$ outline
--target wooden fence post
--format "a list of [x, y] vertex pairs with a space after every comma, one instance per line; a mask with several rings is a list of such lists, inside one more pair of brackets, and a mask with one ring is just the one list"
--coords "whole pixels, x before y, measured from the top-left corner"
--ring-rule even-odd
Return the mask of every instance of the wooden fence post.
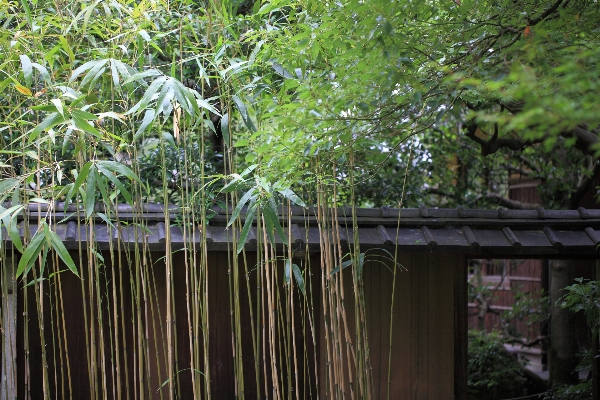
[[14, 276], [14, 258], [9, 256], [2, 259], [2, 270], [3, 274], [2, 291], [2, 357], [2, 369], [0, 385], [0, 400], [8, 399], [12, 400], [17, 398], [17, 388], [16, 381], [17, 377], [16, 364], [16, 340], [17, 322], [16, 318], [17, 310], [17, 299], [16, 282]]

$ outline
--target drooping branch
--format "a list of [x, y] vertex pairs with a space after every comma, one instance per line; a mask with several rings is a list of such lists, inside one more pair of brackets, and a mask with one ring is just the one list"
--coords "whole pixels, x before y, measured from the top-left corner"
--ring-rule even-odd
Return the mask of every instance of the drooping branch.
[[485, 199], [488, 200], [493, 200], [497, 202], [499, 206], [505, 207], [511, 209], [518, 209], [522, 210], [529, 209], [535, 209], [540, 206], [540, 204], [534, 203], [527, 203], [507, 198], [501, 195], [494, 193], [485, 193], [487, 194], [482, 194], [477, 197], [476, 201]]
[[[508, 198], [496, 193], [484, 193], [486, 194], [481, 194], [476, 197], [475, 202], [476, 203], [482, 200], [491, 200], [497, 202], [498, 205], [504, 207], [511, 209], [518, 209], [522, 210], [531, 209], [535, 209], [541, 205], [537, 203], [530, 203], [522, 202]], [[425, 190], [425, 194], [435, 195], [450, 198], [454, 198], [456, 195], [440, 189], [438, 188], [429, 188]]]
[[[489, 136], [488, 134], [479, 128], [477, 124], [472, 123], [467, 126], [466, 136], [477, 143], [481, 146], [481, 155], [486, 156], [492, 154], [503, 148], [508, 148], [515, 151], [521, 150], [525, 147], [542, 142], [548, 138], [548, 134], [534, 140], [525, 140], [518, 138], [499, 137], [498, 128], [497, 123], [494, 127], [494, 132], [488, 140], [476, 135], [478, 130], [483, 133]], [[560, 135], [566, 138], [573, 137], [576, 139], [575, 146], [577, 148], [587, 155], [594, 155], [595, 150], [593, 147], [600, 142], [598, 135], [582, 126], [578, 126], [570, 130], [561, 132]], [[505, 108], [514, 113], [519, 111], [515, 108]]]
[[513, 138], [499, 137], [498, 128], [497, 123], [494, 127], [494, 134], [487, 140], [476, 135], [478, 129], [484, 133], [476, 124], [469, 124], [466, 135], [481, 146], [481, 155], [486, 156], [492, 154], [503, 148], [508, 148], [515, 151], [521, 150], [525, 147], [537, 143], [541, 142], [547, 138], [545, 136], [539, 139], [533, 140], [523, 140], [519, 138]]
[[567, 137], [570, 136], [575, 137], [577, 140], [575, 146], [585, 154], [593, 155], [594, 151], [592, 148], [593, 145], [597, 144], [600, 140], [597, 135], [581, 126], [578, 126], [568, 132], [566, 132], [562, 135]]
[[529, 25], [533, 26], [537, 24], [547, 18], [558, 9], [558, 7], [562, 4], [564, 0], [558, 0], [553, 4], [541, 14], [537, 17], [529, 21]]
[[598, 176], [600, 176], [600, 162], [596, 162], [591, 174], [591, 175], [584, 178], [575, 191], [571, 195], [569, 201], [569, 209], [575, 209], [579, 207], [582, 200], [585, 195], [590, 189], [593, 183]]

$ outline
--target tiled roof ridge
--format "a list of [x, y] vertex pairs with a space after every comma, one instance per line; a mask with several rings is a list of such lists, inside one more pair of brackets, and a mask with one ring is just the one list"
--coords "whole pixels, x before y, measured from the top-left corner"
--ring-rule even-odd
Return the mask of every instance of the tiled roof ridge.
[[[412, 219], [468, 219], [503, 220], [519, 219], [536, 220], [551, 220], [555, 219], [574, 220], [600, 219], [600, 209], [588, 209], [581, 207], [576, 210], [548, 210], [543, 208], [518, 210], [501, 207], [495, 210], [491, 209], [471, 209], [463, 207], [451, 208], [430, 208], [423, 206], [416, 208], [395, 208], [384, 206], [376, 208], [356, 208], [356, 217], [359, 221], [363, 219], [401, 220]], [[112, 213], [116, 212], [121, 216], [135, 216], [152, 220], [164, 219], [164, 204], [147, 203], [135, 208], [127, 204], [119, 204]], [[34, 219], [39, 212], [38, 217], [47, 217], [48, 211], [51, 207], [55, 216], [74, 217], [77, 210], [75, 205], [70, 205], [64, 210], [64, 203], [58, 202], [53, 205], [37, 203], [30, 203], [27, 207], [27, 214]], [[317, 213], [317, 207], [307, 207], [291, 206], [291, 217], [315, 217]], [[348, 207], [339, 207], [337, 212], [338, 218], [343, 219], [352, 217], [352, 209]], [[214, 206], [210, 209], [220, 216], [225, 217], [233, 212], [233, 206], [226, 210], [218, 206]], [[176, 215], [181, 210], [179, 206], [171, 204], [169, 208], [171, 214]], [[106, 211], [104, 203], [97, 203], [94, 210], [101, 213]], [[287, 207], [279, 207], [280, 215], [284, 216], [288, 215]], [[6, 209], [9, 204], [2, 204]], [[80, 212], [84, 211], [80, 207]]]
[[[473, 210], [459, 207], [455, 209], [427, 208], [398, 209], [382, 207], [369, 209], [357, 209], [358, 235], [361, 249], [397, 246], [400, 251], [475, 254], [493, 256], [507, 255], [516, 256], [554, 256], [597, 257], [600, 253], [600, 210], [589, 210], [581, 208], [577, 210], [509, 210], [501, 208], [497, 210]], [[96, 222], [94, 239], [100, 249], [107, 250], [118, 240], [128, 247], [143, 240], [151, 250], [161, 251], [165, 249], [168, 228], [171, 249], [194, 248], [191, 244], [205, 241], [210, 251], [225, 251], [231, 249], [232, 241], [231, 231], [226, 227], [230, 214], [219, 208], [216, 215], [204, 226], [181, 224], [177, 218], [178, 206], [169, 206], [169, 220], [163, 212], [164, 206], [156, 204], [144, 204], [137, 211], [127, 205], [118, 205], [116, 214], [108, 216], [114, 224], [108, 224], [104, 215], [92, 215]], [[50, 217], [54, 230], [67, 248], [78, 249], [78, 240], [86, 240], [88, 228], [83, 210], [77, 211], [73, 206], [64, 211], [62, 205], [30, 204], [27, 208], [28, 224], [19, 223], [19, 236], [24, 237], [24, 229], [29, 229], [31, 237], [38, 229], [39, 220]], [[291, 211], [290, 228], [291, 235], [290, 244], [295, 252], [308, 247], [315, 251], [320, 248], [322, 236], [333, 234], [328, 227], [317, 226], [316, 208], [292, 207], [292, 210], [280, 209], [282, 223], [287, 225], [287, 211]], [[342, 247], [353, 243], [351, 208], [339, 208], [336, 233]], [[250, 229], [245, 246], [250, 250], [256, 248], [258, 240], [257, 226]], [[99, 213], [105, 211], [101, 205], [96, 205]], [[3, 238], [10, 239], [3, 231]]]

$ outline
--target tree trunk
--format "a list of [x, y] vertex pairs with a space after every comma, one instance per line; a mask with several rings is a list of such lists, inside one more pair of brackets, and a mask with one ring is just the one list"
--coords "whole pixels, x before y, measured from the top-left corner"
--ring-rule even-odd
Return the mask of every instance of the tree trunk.
[[550, 288], [551, 310], [551, 317], [550, 382], [553, 387], [563, 384], [576, 384], [578, 381], [578, 373], [574, 370], [578, 363], [577, 352], [577, 342], [571, 321], [572, 316], [569, 310], [560, 308], [555, 305], [558, 299], [564, 294], [563, 289], [572, 283], [572, 261], [564, 260], [550, 260], [551, 276]]

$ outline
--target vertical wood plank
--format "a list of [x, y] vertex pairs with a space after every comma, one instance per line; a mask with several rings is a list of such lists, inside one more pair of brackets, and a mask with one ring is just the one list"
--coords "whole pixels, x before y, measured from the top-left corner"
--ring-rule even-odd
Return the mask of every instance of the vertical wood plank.
[[[415, 269], [411, 261], [420, 255], [401, 254], [397, 257], [400, 264], [396, 273], [396, 283], [393, 316], [392, 347], [389, 399], [409, 399], [411, 394], [411, 372], [412, 368], [411, 357], [412, 342], [411, 337], [412, 332], [411, 319], [411, 314], [413, 302], [411, 290]], [[389, 322], [388, 327], [382, 336], [386, 345], [382, 348], [386, 355], [382, 358], [387, 361], [381, 370], [385, 374], [381, 380], [386, 386], [383, 392], [387, 397], [387, 383], [389, 343]], [[385, 319], [389, 321], [390, 307], [390, 298], [382, 300], [386, 307], [382, 307], [382, 312], [387, 314]], [[384, 269], [382, 279], [391, 286], [393, 282], [393, 275]], [[385, 279], [386, 276], [392, 276], [392, 279]]]
[[452, 255], [437, 255], [429, 255], [428, 265], [429, 269], [429, 353], [428, 398], [435, 399], [447, 399], [452, 398], [454, 391], [454, 305], [452, 300], [454, 296], [454, 281], [455, 269], [459, 267], [457, 263], [459, 257]]
[[412, 302], [411, 315], [411, 353], [409, 366], [411, 366], [411, 399], [427, 399], [427, 388], [429, 381], [428, 376], [429, 348], [429, 320], [428, 316], [429, 312], [429, 284], [428, 261], [429, 255], [425, 254], [415, 254], [412, 263], [413, 272], [411, 276], [412, 280], [411, 291]]
[[454, 382], [454, 396], [455, 400], [466, 400], [467, 396], [467, 353], [468, 339], [467, 335], [468, 329], [468, 306], [467, 279], [468, 275], [467, 260], [464, 255], [459, 255], [456, 264], [453, 269], [455, 274], [454, 283]]
[[[367, 261], [365, 266], [364, 273], [365, 304], [369, 345], [371, 368], [373, 379], [372, 395], [376, 398], [382, 398], [385, 388], [382, 377], [384, 372], [383, 365], [387, 357], [384, 357], [383, 349], [385, 341], [386, 317], [381, 313], [386, 313], [381, 304], [384, 296], [382, 292], [382, 270], [383, 266], [372, 261]], [[386, 368], [388, 363], [385, 363]]]

